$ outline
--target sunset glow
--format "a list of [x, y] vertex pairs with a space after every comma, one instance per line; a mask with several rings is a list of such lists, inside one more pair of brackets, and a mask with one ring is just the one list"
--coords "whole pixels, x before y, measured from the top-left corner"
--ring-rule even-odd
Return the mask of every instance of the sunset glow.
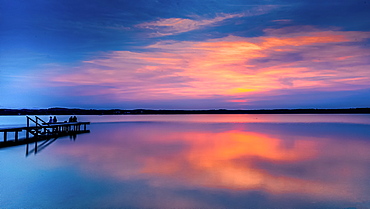
[[[231, 100], [243, 98], [250, 101], [249, 95], [265, 95], [277, 90], [298, 89], [321, 91], [334, 90], [352, 90], [365, 89], [369, 80], [370, 72], [366, 69], [351, 72], [342, 68], [354, 59], [359, 59], [355, 56], [344, 56], [330, 49], [332, 43], [343, 43], [350, 42], [353, 33], [347, 36], [345, 32], [337, 32], [341, 35], [336, 35], [336, 32], [326, 32], [318, 33], [314, 32], [303, 36], [294, 34], [290, 37], [246, 38], [231, 36], [202, 43], [196, 42], [160, 42], [147, 47], [160, 52], [135, 53], [126, 51], [120, 51], [108, 53], [105, 58], [85, 61], [72, 72], [67, 74], [54, 75], [46, 79], [51, 81], [50, 85], [63, 86], [73, 86], [80, 87], [85, 85], [106, 86], [111, 87], [98, 91], [94, 91], [93, 95], [113, 94], [116, 100], [175, 99], [183, 97], [190, 99], [203, 98], [211, 98], [217, 95]], [[275, 60], [273, 56], [285, 56], [278, 54], [289, 52], [300, 53], [303, 59], [294, 63], [284, 63], [284, 60]], [[318, 70], [316, 62], [330, 62], [335, 60], [340, 68]], [[313, 51], [325, 45], [328, 52], [315, 55], [305, 47], [313, 47]], [[255, 64], [260, 59], [269, 60], [261, 65]], [[360, 47], [352, 50], [359, 51]], [[364, 36], [360, 32], [358, 36]]]
[[[177, 13], [173, 13], [163, 16], [152, 15], [162, 6], [158, 5], [152, 8], [142, 8], [141, 14], [145, 11], [152, 11], [145, 18], [125, 19], [124, 23], [118, 22], [122, 15], [108, 4], [95, 3], [112, 10], [107, 21], [105, 11], [94, 13], [97, 17], [90, 21], [81, 19], [84, 15], [76, 16], [77, 22], [63, 21], [53, 16], [50, 21], [59, 23], [49, 28], [38, 25], [38, 15], [31, 12], [35, 5], [24, 8], [34, 18], [32, 26], [39, 28], [32, 33], [52, 32], [58, 28], [69, 35], [64, 38], [59, 36], [50, 38], [44, 43], [39, 39], [34, 39], [31, 45], [27, 41], [27, 36], [18, 41], [15, 33], [27, 34], [22, 26], [26, 22], [10, 16], [5, 22], [12, 24], [20, 24], [19, 30], [9, 29], [9, 35], [2, 33], [3, 40], [11, 40], [3, 47], [1, 59], [1, 88], [6, 92], [2, 102], [3, 107], [20, 107], [26, 104], [37, 107], [51, 106], [117, 108], [164, 108], [175, 109], [242, 108], [286, 108], [321, 107], [328, 108], [367, 107], [369, 103], [370, 79], [369, 45], [370, 33], [367, 26], [368, 14], [361, 18], [364, 27], [352, 28], [338, 20], [320, 24], [305, 16], [305, 3], [290, 4], [291, 11], [284, 13], [287, 5], [277, 2], [273, 5], [263, 4], [237, 8], [223, 2], [218, 3], [223, 10], [190, 12], [186, 9], [176, 9]], [[335, 4], [338, 8], [357, 7], [349, 3]], [[31, 100], [26, 95], [31, 93], [42, 102]], [[56, 48], [45, 46], [51, 40]], [[127, 6], [122, 3], [122, 9]], [[324, 10], [327, 5], [321, 5]], [[17, 45], [11, 44], [17, 41]]]

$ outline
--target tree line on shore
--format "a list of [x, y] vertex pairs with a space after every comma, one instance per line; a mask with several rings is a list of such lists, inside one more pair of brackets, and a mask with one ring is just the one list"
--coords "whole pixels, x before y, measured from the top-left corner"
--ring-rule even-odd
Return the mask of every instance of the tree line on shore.
[[133, 114], [370, 114], [370, 108], [358, 108], [336, 109], [272, 109], [246, 110], [213, 109], [205, 110], [165, 110], [143, 109], [124, 110], [122, 109], [81, 109], [59, 108], [49, 108], [47, 109], [0, 109], [0, 115], [110, 115]]

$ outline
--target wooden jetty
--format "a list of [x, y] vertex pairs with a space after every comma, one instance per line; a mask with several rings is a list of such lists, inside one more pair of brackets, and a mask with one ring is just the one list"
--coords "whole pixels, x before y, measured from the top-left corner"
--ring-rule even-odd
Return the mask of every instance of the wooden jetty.
[[[0, 129], [0, 133], [3, 133], [4, 137], [2, 143], [0, 140], [0, 147], [6, 147], [19, 145], [34, 142], [56, 138], [64, 136], [69, 136], [84, 133], [88, 133], [91, 131], [87, 130], [87, 126], [91, 122], [67, 122], [51, 123], [47, 123], [40, 118], [35, 115], [35, 120], [31, 118], [27, 116], [27, 126], [23, 127], [10, 128], [6, 128]], [[25, 137], [21, 138], [19, 137], [19, 133], [25, 131]], [[9, 138], [8, 135], [10, 133], [14, 133], [14, 138]]]

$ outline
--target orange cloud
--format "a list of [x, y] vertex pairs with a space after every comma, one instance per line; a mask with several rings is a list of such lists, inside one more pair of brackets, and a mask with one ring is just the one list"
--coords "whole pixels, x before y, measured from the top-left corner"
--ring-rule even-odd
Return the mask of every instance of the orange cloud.
[[76, 86], [90, 85], [108, 87], [94, 93], [98, 94], [112, 94], [116, 100], [122, 100], [198, 98], [211, 98], [215, 96], [240, 97], [247, 99], [251, 95], [258, 96], [275, 90], [294, 89], [319, 89], [352, 90], [368, 87], [370, 76], [370, 71], [367, 70], [370, 65], [366, 57], [370, 55], [370, 51], [352, 44], [338, 45], [340, 43], [354, 43], [370, 37], [370, 33], [356, 32], [328, 31], [319, 31], [286, 34], [285, 36], [269, 31], [270, 36], [251, 38], [246, 38], [233, 36], [201, 42], [179, 41], [163, 41], [146, 47], [150, 52], [117, 51], [105, 54], [103, 58], [86, 60], [72, 72], [55, 75], [48, 79], [52, 81], [54, 85]]
[[264, 38], [264, 41], [262, 46], [265, 48], [279, 47], [286, 46], [301, 46], [315, 44], [324, 43], [347, 42], [351, 40], [349, 39], [342, 35], [337, 35], [330, 33], [325, 33], [327, 32], [323, 33], [313, 33], [308, 36], [301, 36], [289, 38], [274, 37], [270, 37]]

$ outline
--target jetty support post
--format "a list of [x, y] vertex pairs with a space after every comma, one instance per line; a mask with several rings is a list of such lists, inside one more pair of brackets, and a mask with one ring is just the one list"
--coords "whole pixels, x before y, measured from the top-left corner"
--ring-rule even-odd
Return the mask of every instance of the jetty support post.
[[38, 150], [38, 144], [36, 140], [35, 143], [34, 150], [35, 154], [36, 154]]
[[15, 133], [15, 140], [17, 143], [18, 139], [18, 130], [16, 130]]
[[29, 152], [29, 143], [27, 143], [26, 146], [26, 156], [28, 156]]
[[26, 135], [26, 139], [29, 139], [29, 130], [30, 124], [29, 119], [30, 119], [27, 115], [27, 124]]

